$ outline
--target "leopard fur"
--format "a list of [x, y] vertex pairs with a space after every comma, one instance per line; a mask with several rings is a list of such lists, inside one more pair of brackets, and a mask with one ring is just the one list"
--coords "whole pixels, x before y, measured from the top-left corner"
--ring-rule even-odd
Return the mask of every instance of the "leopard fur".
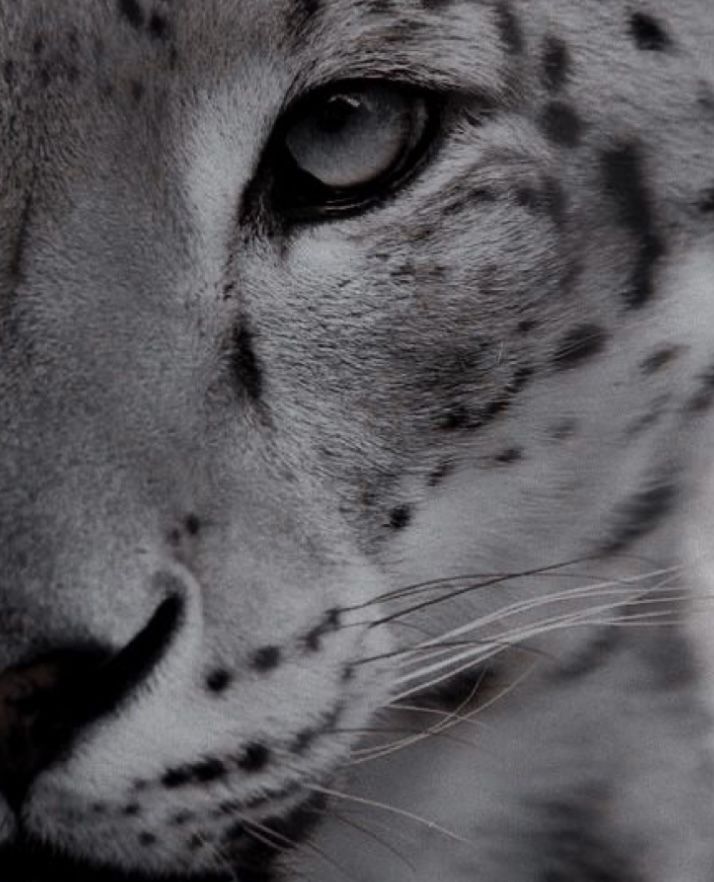
[[[206, 0], [0, 0], [0, 672], [0, 878], [8, 882], [296, 879], [449, 882], [708, 882], [712, 877], [712, 674], [707, 437], [714, 393], [714, 10], [710, 0]], [[269, 149], [292, 107], [332, 83], [399, 83], [437, 107], [435, 130], [411, 175], [358, 210], [326, 217], [288, 217], [273, 196], [279, 171]]]

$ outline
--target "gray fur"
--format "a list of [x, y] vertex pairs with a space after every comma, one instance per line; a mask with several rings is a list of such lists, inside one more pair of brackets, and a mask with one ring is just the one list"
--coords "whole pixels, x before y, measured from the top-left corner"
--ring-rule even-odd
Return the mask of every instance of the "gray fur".
[[[638, 593], [684, 562], [681, 535], [712, 403], [714, 115], [714, 17], [710, 0], [645, 0], [636, 7], [594, 0], [424, 0], [174, 0], [0, 0], [0, 670], [87, 642], [116, 654], [140, 634], [170, 592], [181, 613], [169, 648], [118, 710], [94, 718], [26, 795], [25, 831], [78, 859], [145, 874], [232, 872], [246, 882], [269, 868], [268, 852], [245, 842], [246, 819], [302, 840], [316, 820], [306, 781], [331, 782], [449, 826], [470, 843], [449, 851], [433, 830], [414, 846], [417, 878], [493, 882], [709, 882], [714, 868], [709, 838], [712, 789], [704, 663], [668, 679], [656, 658], [679, 659], [680, 634], [664, 628], [644, 637], [634, 626], [639, 608], [587, 617], [587, 593], [539, 606], [544, 596], [605, 581]], [[439, 95], [441, 136], [405, 186], [360, 213], [319, 223], [289, 221], [271, 203], [269, 145], [283, 113], [315, 88], [361, 78], [401, 82]], [[529, 682], [494, 704], [485, 717], [495, 732], [461, 753], [433, 737], [349, 778], [349, 756], [363, 728], [415, 725], [407, 711], [379, 710], [398, 689], [403, 651], [426, 634], [438, 637], [473, 620], [477, 646], [526, 628], [528, 642], [492, 662], [505, 683], [524, 673], [524, 659], [541, 659]], [[339, 831], [340, 800], [334, 799], [319, 846], [363, 882], [409, 879], [389, 849], [376, 865], [365, 859], [365, 839]], [[334, 879], [335, 867], [293, 857], [280, 863], [288, 878]], [[13, 842], [17, 821], [0, 801], [0, 844]], [[446, 576], [454, 579], [450, 601], [443, 591], [399, 590]], [[546, 630], [544, 618], [581, 612], [587, 624]], [[603, 615], [626, 635], [598, 651]], [[36, 867], [39, 882], [69, 870]]]

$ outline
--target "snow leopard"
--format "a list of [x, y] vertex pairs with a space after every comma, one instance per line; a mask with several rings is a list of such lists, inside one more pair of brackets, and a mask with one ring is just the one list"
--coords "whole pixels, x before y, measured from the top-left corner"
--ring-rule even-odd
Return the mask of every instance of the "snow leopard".
[[712, 622], [714, 458], [709, 443], [714, 396], [714, 6], [707, 0], [0, 0], [0, 878], [5, 882], [340, 882], [712, 882], [714, 646]]

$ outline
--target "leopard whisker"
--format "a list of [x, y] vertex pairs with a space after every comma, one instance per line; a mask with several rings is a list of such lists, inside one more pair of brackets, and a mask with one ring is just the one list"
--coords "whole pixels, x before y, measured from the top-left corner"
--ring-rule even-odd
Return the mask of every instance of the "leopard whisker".
[[435, 822], [411, 812], [383, 802], [361, 797], [316, 784], [308, 784], [307, 787], [315, 792], [337, 799], [342, 799], [355, 804], [388, 812], [397, 816], [414, 822], [433, 832], [439, 833], [449, 839], [460, 844], [470, 845], [474, 844], [467, 839]]

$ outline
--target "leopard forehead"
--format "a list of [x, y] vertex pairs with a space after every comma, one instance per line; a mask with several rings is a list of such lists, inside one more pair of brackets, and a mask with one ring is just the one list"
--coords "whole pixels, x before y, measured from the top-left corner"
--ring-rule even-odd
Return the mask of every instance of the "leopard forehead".
[[[405, 647], [391, 602], [403, 586], [462, 573], [530, 570], [596, 553], [612, 564], [660, 545], [681, 497], [690, 445], [714, 399], [710, 320], [714, 112], [706, 1], [621, 7], [563, 2], [350, 2], [343, 0], [273, 2], [93, 0], [67, 4], [0, 0], [0, 618], [0, 664], [6, 669], [88, 644], [111, 658], [128, 647], [152, 645], [115, 689], [116, 707], [95, 709], [84, 739], [37, 780], [26, 811], [30, 832], [78, 858], [143, 873], [214, 870], [216, 849], [234, 855], [241, 874], [257, 860], [247, 829], [279, 814], [287, 837], [303, 835], [305, 784], [333, 773], [395, 679], [385, 660]], [[437, 96], [443, 111], [440, 134], [422, 167], [404, 187], [361, 214], [320, 223], [286, 224], [262, 190], [264, 151], [283, 112], [303, 96], [333, 82], [400, 82]], [[504, 601], [490, 593], [418, 614], [416, 626], [446, 630], [464, 615], [487, 616]], [[80, 655], [64, 658], [72, 678]]]

